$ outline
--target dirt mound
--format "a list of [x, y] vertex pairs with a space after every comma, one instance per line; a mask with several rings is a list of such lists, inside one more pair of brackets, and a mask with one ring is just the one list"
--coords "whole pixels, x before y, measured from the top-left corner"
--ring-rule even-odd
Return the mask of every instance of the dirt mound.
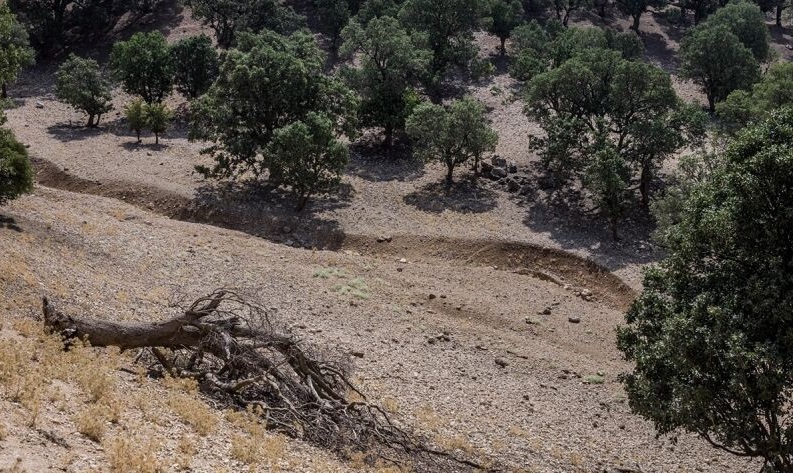
[[[635, 292], [619, 278], [597, 263], [562, 250], [520, 242], [481, 240], [409, 235], [379, 236], [348, 234], [339, 229], [329, 229], [320, 227], [310, 234], [301, 235], [301, 246], [353, 251], [376, 257], [392, 257], [420, 260], [434, 259], [461, 266], [490, 266], [549, 281], [572, 290], [588, 290], [600, 301], [616, 309], [624, 310], [636, 296]], [[231, 206], [212, 207], [165, 190], [130, 182], [97, 182], [75, 176], [44, 159], [33, 158], [37, 180], [42, 185], [63, 190], [118, 199], [173, 219], [213, 225], [243, 232], [273, 241], [283, 242], [283, 229], [275, 218], [246, 218], [240, 214], [240, 208]]]

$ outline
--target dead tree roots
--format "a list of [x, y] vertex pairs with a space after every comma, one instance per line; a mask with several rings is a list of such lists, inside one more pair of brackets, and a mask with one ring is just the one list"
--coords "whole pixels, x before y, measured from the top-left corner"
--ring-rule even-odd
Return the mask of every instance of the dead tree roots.
[[67, 344], [79, 339], [96, 347], [116, 346], [123, 350], [142, 349], [150, 352], [153, 366], [171, 376], [196, 379], [205, 394], [227, 405], [242, 409], [252, 408], [260, 413], [268, 428], [337, 452], [364, 451], [372, 460], [386, 459], [399, 464], [409, 462], [416, 469], [437, 471], [481, 468], [477, 463], [428, 448], [426, 443], [394, 423], [383, 409], [367, 400], [349, 381], [349, 362], [308, 347], [286, 329], [278, 328], [270, 311], [229, 290], [218, 290], [195, 301], [181, 314], [169, 320], [149, 323], [124, 323], [67, 315], [59, 311], [45, 298], [43, 302], [44, 324], [52, 331], [61, 334]]

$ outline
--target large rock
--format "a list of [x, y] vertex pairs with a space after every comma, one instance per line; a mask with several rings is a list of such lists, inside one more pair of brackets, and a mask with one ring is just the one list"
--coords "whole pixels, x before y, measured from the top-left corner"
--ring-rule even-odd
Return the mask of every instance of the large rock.
[[512, 162], [509, 162], [506, 167], [508, 172], [512, 174], [514, 174], [518, 172], [518, 168], [516, 163]]
[[489, 175], [491, 172], [493, 168], [492, 164], [488, 163], [490, 162], [483, 161], [480, 164], [481, 174], [484, 175]]
[[507, 172], [504, 168], [500, 167], [495, 167], [491, 170], [490, 175], [495, 179], [499, 179], [504, 178], [506, 177], [508, 173]]
[[506, 168], [507, 164], [507, 160], [506, 159], [496, 155], [491, 158], [491, 162], [494, 167], [501, 168]]
[[507, 181], [507, 189], [510, 193], [514, 193], [519, 191], [520, 189], [520, 184], [516, 181], [513, 179], [509, 178]]

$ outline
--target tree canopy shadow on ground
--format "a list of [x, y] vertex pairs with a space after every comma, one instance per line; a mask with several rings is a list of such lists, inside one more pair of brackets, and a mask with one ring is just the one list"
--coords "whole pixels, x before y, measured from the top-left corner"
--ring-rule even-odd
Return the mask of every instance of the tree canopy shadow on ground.
[[17, 224], [16, 220], [12, 217], [5, 216], [0, 213], [0, 229], [6, 229], [21, 233], [23, 232], [23, 229]]
[[350, 184], [342, 184], [334, 195], [312, 197], [304, 209], [299, 212], [295, 210], [297, 198], [293, 193], [265, 182], [253, 181], [238, 183], [209, 183], [197, 189], [188, 215], [183, 215], [186, 219], [241, 231], [273, 242], [298, 247], [337, 250], [341, 248], [345, 235], [338, 221], [323, 214], [349, 206], [354, 192]]
[[628, 265], [652, 263], [659, 260], [662, 255], [660, 251], [655, 251], [650, 240], [656, 224], [648, 211], [637, 206], [631, 208], [627, 214], [618, 224], [619, 241], [612, 240], [606, 219], [598, 214], [597, 210], [576, 191], [561, 189], [556, 190], [553, 196], [539, 192], [535, 200], [527, 201], [527, 210], [522, 223], [533, 232], [547, 235], [564, 250], [584, 250], [590, 252], [602, 264], [612, 271]]
[[458, 181], [450, 186], [444, 181], [429, 183], [402, 197], [405, 203], [425, 212], [436, 213], [441, 213], [446, 210], [461, 213], [483, 213], [494, 209], [497, 205], [497, 199], [498, 195], [495, 191], [478, 186], [475, 177], [470, 177]]
[[96, 137], [107, 131], [108, 127], [101, 124], [97, 127], [86, 127], [84, 122], [70, 122], [68, 123], [58, 123], [47, 127], [47, 132], [55, 138], [62, 142], [79, 141]]
[[370, 182], [387, 182], [391, 181], [408, 182], [421, 178], [426, 173], [424, 164], [421, 160], [414, 158], [411, 154], [410, 147], [403, 140], [397, 141], [391, 149], [385, 150], [381, 144], [381, 137], [375, 135], [359, 140], [351, 146], [350, 161], [345, 172]]

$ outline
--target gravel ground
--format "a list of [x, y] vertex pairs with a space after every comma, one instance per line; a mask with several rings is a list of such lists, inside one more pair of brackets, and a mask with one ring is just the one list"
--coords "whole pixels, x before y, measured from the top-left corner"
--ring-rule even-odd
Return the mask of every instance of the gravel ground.
[[[364, 352], [356, 362], [358, 380], [375, 399], [394, 401], [399, 419], [438, 439], [439, 443], [499, 461], [513, 471], [564, 472], [574, 471], [713, 472], [755, 471], [757, 466], [718, 454], [697, 438], [656, 439], [651, 425], [630, 414], [616, 375], [628, 369], [614, 347], [614, 328], [620, 324], [631, 289], [640, 289], [641, 268], [663, 256], [650, 241], [651, 224], [638, 210], [623, 224], [621, 242], [610, 242], [602, 220], [580, 208], [552, 205], [536, 184], [522, 198], [483, 178], [474, 186], [460, 169], [457, 186], [449, 192], [440, 184], [444, 170], [356, 146], [339, 198], [315, 201], [302, 216], [292, 213], [290, 197], [274, 191], [251, 200], [243, 190], [227, 195], [197, 178], [192, 167], [207, 160], [199, 154], [202, 144], [189, 142], [181, 119], [156, 148], [150, 136], [138, 145], [119, 115], [126, 97], [116, 93], [115, 108], [97, 131], [79, 127], [84, 118], [53, 99], [52, 65], [42, 65], [9, 89], [16, 105], [8, 114], [10, 125], [40, 163], [39, 178], [46, 186], [4, 208], [0, 232], [0, 268], [17, 268], [0, 279], [3, 319], [15, 320], [29, 313], [41, 294], [53, 295], [69, 312], [119, 319], [151, 320], [168, 316], [167, 297], [175, 291], [193, 297], [220, 286], [239, 286], [262, 298], [308, 340], [333, 350]], [[496, 56], [498, 75], [467, 90], [489, 107], [489, 116], [500, 136], [497, 154], [515, 163], [525, 175], [537, 178], [536, 157], [528, 151], [528, 137], [539, 129], [522, 115], [518, 88]], [[648, 59], [672, 71], [680, 32], [647, 15], [642, 24]], [[0, 445], [0, 462], [18, 455], [41, 459], [31, 471], [54, 471], [58, 454], [43, 455], [40, 439], [21, 428]], [[293, 469], [321, 470], [311, 459], [319, 457], [329, 472], [346, 467], [294, 441]], [[171, 39], [201, 30], [184, 15], [166, 29]], [[200, 457], [196, 471], [218, 471], [229, 459], [222, 453]], [[102, 451], [82, 441], [76, 466], [101, 461]], [[675, 79], [675, 86], [686, 100], [702, 100], [692, 84]], [[365, 283], [366, 299], [342, 294], [340, 286]], [[774, 31], [775, 48], [788, 58], [788, 34]], [[483, 55], [497, 56], [493, 37], [478, 36]], [[243, 232], [168, 219], [161, 215], [212, 223]], [[135, 203], [56, 190], [51, 187], [109, 196]], [[315, 277], [330, 268], [341, 269], [343, 277]], [[580, 257], [590, 258], [619, 279], [585, 263]], [[70, 435], [55, 413], [50, 426]], [[595, 15], [578, 17], [578, 23], [603, 23]], [[175, 438], [181, 434], [178, 424], [161, 433]], [[588, 302], [573, 291], [585, 289], [594, 293]], [[626, 30], [626, 21], [612, 19], [610, 25]], [[175, 97], [170, 104], [177, 109], [183, 104]]]

